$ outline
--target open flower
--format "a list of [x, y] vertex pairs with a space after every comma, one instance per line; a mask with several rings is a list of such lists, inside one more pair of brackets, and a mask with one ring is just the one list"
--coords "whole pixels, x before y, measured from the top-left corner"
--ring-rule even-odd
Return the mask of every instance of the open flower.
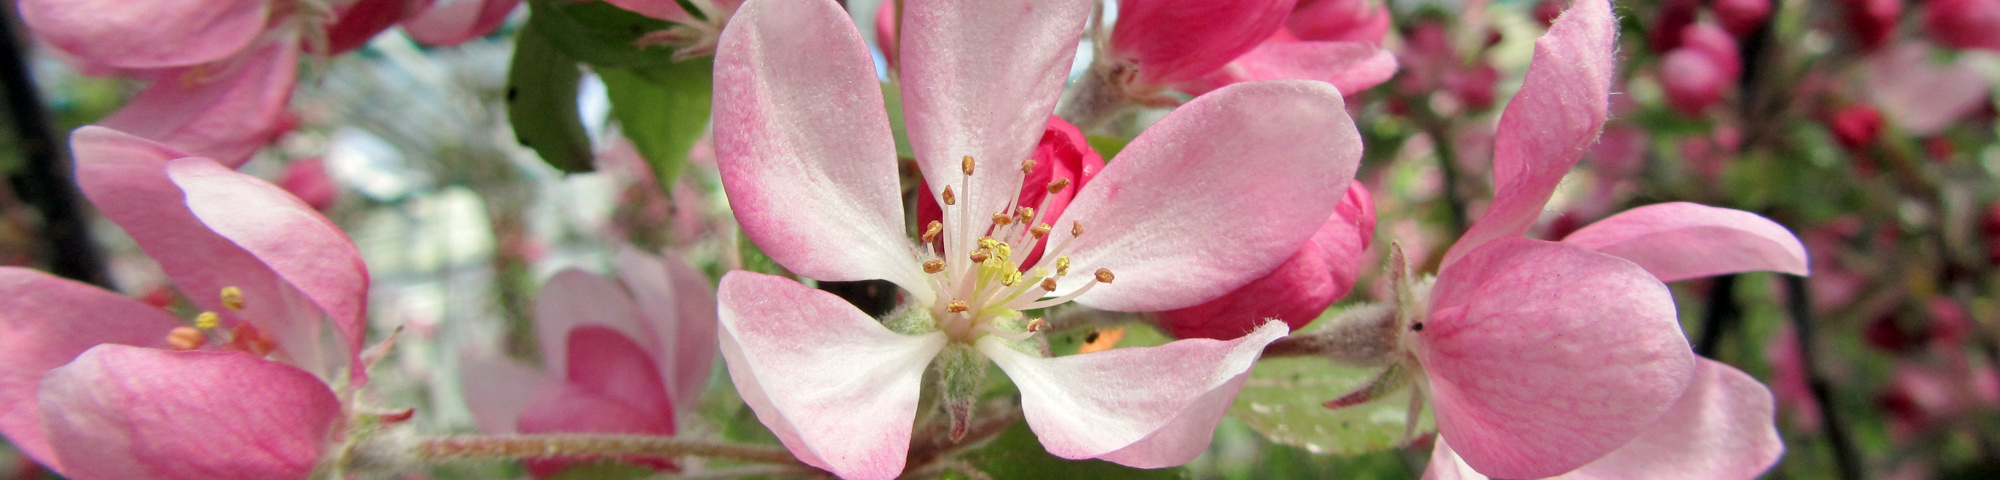
[[730, 18], [743, 2], [739, 0], [687, 0], [688, 5], [695, 7], [696, 12], [690, 12], [677, 0], [605, 0], [614, 5], [650, 17], [671, 22], [675, 25], [664, 31], [650, 33], [641, 39], [642, 43], [665, 45], [674, 48], [673, 59], [677, 60], [712, 55], [720, 35]]
[[[540, 340], [544, 367], [540, 371], [500, 358], [468, 359], [466, 381], [467, 399], [485, 433], [614, 433], [674, 435], [680, 422], [677, 417], [691, 408], [707, 384], [717, 350], [715, 299], [706, 277], [676, 257], [661, 258], [627, 248], [617, 255], [623, 286], [597, 275], [573, 269], [558, 273], [545, 284], [536, 301], [536, 336]], [[539, 476], [554, 475], [575, 462], [575, 458], [528, 462], [529, 470]], [[670, 459], [636, 458], [633, 463], [661, 468], [671, 466]]]
[[[1360, 140], [1334, 87], [1313, 81], [1251, 82], [1218, 89], [1177, 109], [1138, 137], [1051, 221], [1040, 206], [1020, 204], [1023, 178], [1061, 86], [1091, 2], [913, 0], [905, 4], [900, 51], [905, 115], [919, 166], [943, 212], [940, 220], [921, 226], [915, 242], [905, 233], [894, 145], [866, 45], [839, 7], [824, 0], [753, 0], [745, 4], [723, 36], [717, 58], [716, 147], [723, 184], [746, 235], [786, 269], [817, 281], [890, 280], [904, 289], [905, 306], [880, 321], [829, 294], [777, 276], [732, 271], [719, 286], [722, 352], [740, 394], [798, 459], [849, 478], [889, 478], [902, 472], [924, 372], [934, 360], [983, 367], [990, 358], [1020, 387], [1027, 422], [1051, 453], [1066, 458], [1099, 458], [1140, 467], [1176, 466], [1200, 453], [1261, 349], [1287, 330], [1271, 323], [1240, 339], [1185, 341], [1048, 359], [1034, 341], [1041, 323], [1022, 314], [1072, 301], [1102, 309], [1146, 311], [1186, 307], [1240, 287], [1284, 261], [1333, 213], [1359, 160]], [[946, 400], [954, 420], [970, 414], [970, 405]], [[1021, 265], [1041, 239], [1050, 239], [1033, 265]], [[1072, 186], [1059, 179], [1041, 187], [1058, 193]]]
[[[347, 391], [365, 380], [358, 355], [362, 339], [367, 275], [355, 247], [332, 223], [279, 188], [206, 159], [181, 154], [156, 143], [104, 128], [84, 127], [73, 135], [80, 185], [102, 213], [123, 227], [203, 313], [187, 323], [141, 301], [32, 270], [0, 267], [0, 420], [0, 432], [34, 459], [73, 479], [304, 479], [344, 435]], [[330, 321], [337, 338], [320, 337]]]

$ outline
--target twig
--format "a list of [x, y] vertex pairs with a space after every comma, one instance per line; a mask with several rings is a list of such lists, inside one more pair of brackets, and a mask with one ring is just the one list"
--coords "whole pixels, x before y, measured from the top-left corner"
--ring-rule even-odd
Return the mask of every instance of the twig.
[[1787, 306], [1793, 319], [1798, 341], [1801, 360], [1811, 393], [1819, 404], [1825, 431], [1831, 445], [1839, 476], [1843, 480], [1861, 480], [1860, 460], [1848, 435], [1845, 424], [1840, 420], [1837, 406], [1833, 404], [1830, 382], [1822, 375], [1816, 363], [1809, 286], [1804, 277], [1786, 274]]
[[42, 234], [46, 239], [50, 271], [57, 275], [109, 288], [110, 282], [100, 255], [91, 239], [89, 224], [78, 205], [74, 179], [64, 158], [63, 145], [51, 129], [38, 92], [29, 73], [25, 50], [17, 38], [10, 9], [0, 15], [0, 90], [4, 90], [7, 106], [26, 167], [11, 178], [25, 202], [39, 209], [43, 219]]
[[1700, 337], [1694, 348], [1696, 354], [1709, 358], [1715, 358], [1716, 352], [1725, 333], [1739, 324], [1740, 315], [1734, 292], [1738, 275], [1732, 274], [1716, 277], [1711, 284], [1706, 309], [1703, 314]]
[[432, 461], [471, 461], [586, 456], [634, 455], [667, 457], [696, 456], [785, 465], [801, 465], [796, 458], [783, 448], [758, 445], [722, 443], [657, 436], [635, 435], [549, 434], [480, 436], [474, 435], [437, 437], [419, 440], [414, 452], [420, 459]]

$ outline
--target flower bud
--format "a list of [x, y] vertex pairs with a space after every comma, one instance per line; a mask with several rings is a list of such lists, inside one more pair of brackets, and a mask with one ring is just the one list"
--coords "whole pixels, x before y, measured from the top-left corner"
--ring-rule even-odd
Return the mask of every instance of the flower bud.
[[1769, 16], [1772, 8], [1770, 0], [1714, 0], [1710, 6], [1717, 20], [1728, 32], [1740, 38], [1749, 37]]

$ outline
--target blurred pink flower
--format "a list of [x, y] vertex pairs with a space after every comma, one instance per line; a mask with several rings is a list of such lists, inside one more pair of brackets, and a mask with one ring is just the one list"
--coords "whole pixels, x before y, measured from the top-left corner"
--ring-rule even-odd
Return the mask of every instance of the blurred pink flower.
[[1709, 6], [1716, 16], [1716, 21], [1731, 34], [1738, 38], [1747, 38], [1769, 18], [1772, 9], [1771, 0], [1716, 0]]
[[[1236, 82], [1273, 79], [1312, 79], [1333, 83], [1344, 95], [1358, 92], [1387, 80], [1396, 71], [1395, 57], [1377, 46], [1380, 35], [1357, 31], [1353, 40], [1336, 29], [1375, 27], [1342, 25], [1333, 17], [1366, 7], [1357, 1], [1341, 6], [1342, 0], [1327, 0], [1309, 4], [1297, 20], [1310, 29], [1307, 36], [1294, 36], [1283, 28], [1294, 11], [1295, 0], [1119, 0], [1119, 19], [1112, 29], [1104, 57], [1097, 59], [1093, 68], [1107, 72], [1124, 96], [1152, 104], [1166, 89], [1199, 95]], [[1357, 19], [1361, 22], [1386, 22], [1386, 15], [1381, 20]]]
[[1299, 0], [1285, 22], [1285, 29], [1301, 40], [1360, 42], [1380, 45], [1386, 35], [1390, 25], [1390, 13], [1386, 6], [1375, 0]]
[[[1020, 390], [1027, 423], [1050, 452], [1065, 459], [1098, 458], [1142, 468], [1178, 465], [1199, 455], [1262, 347], [1287, 331], [1276, 322], [1236, 340], [1183, 340], [1163, 345], [1048, 358], [1030, 341], [1041, 325], [1020, 313], [1069, 302], [1110, 310], [1149, 311], [1191, 306], [1239, 287], [1284, 262], [1332, 214], [1359, 160], [1360, 139], [1335, 89], [1317, 81], [1268, 81], [1229, 86], [1190, 101], [1144, 131], [1052, 220], [1018, 201], [1039, 138], [1043, 138], [1091, 1], [906, 1], [899, 49], [903, 107], [918, 165], [943, 208], [942, 221], [921, 226], [920, 240], [942, 240], [944, 256], [911, 245], [904, 220], [894, 144], [867, 50], [851, 20], [833, 2], [818, 0], [751, 0], [738, 11], [718, 50], [715, 138], [723, 184], [746, 236], [792, 273], [819, 281], [889, 280], [902, 287], [906, 305], [879, 322], [838, 298], [783, 277], [731, 271], [719, 286], [722, 351], [735, 385], [761, 419], [800, 460], [850, 478], [890, 478], [902, 473], [923, 375], [935, 358], [992, 359]], [[1017, 262], [1050, 234], [1057, 239], [1025, 273]]]
[[1925, 3], [1922, 14], [1926, 32], [1943, 44], [1962, 49], [1982, 49], [2000, 51], [2000, 0], [1932, 0]]
[[341, 191], [339, 186], [326, 169], [323, 158], [312, 157], [294, 161], [285, 165], [278, 185], [316, 210], [324, 212], [333, 207], [339, 199]]
[[[28, 455], [68, 477], [80, 479], [304, 479], [342, 436], [346, 408], [329, 383], [357, 387], [366, 380], [360, 357], [368, 278], [356, 248], [333, 224], [279, 188], [205, 158], [193, 157], [141, 138], [98, 127], [84, 127], [71, 137], [80, 185], [101, 212], [126, 230], [203, 313], [191, 327], [156, 307], [97, 288], [27, 269], [0, 268], [0, 347], [0, 430]], [[320, 338], [329, 318], [337, 338]]]

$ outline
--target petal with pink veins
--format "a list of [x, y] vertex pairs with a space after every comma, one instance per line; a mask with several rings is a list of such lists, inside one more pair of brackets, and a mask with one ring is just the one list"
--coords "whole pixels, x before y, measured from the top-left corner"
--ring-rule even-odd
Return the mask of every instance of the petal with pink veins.
[[1807, 253], [1801, 241], [1781, 225], [1754, 213], [1683, 202], [1674, 202], [1631, 209], [1587, 226], [1567, 236], [1563, 241], [1635, 262], [1665, 282], [1716, 275], [1754, 271], [1774, 271], [1800, 275], [1809, 274]]
[[1372, 238], [1376, 219], [1369, 193], [1360, 182], [1351, 182], [1346, 196], [1333, 215], [1293, 256], [1264, 276], [1213, 300], [1186, 308], [1157, 312], [1159, 326], [1173, 337], [1228, 339], [1248, 334], [1268, 319], [1284, 321], [1295, 331], [1314, 321], [1336, 300], [1348, 294], [1356, 283], [1365, 259], [1364, 254]]
[[[935, 197], [946, 185], [960, 185], [962, 157], [972, 156], [979, 164], [967, 186], [954, 186], [959, 205], [979, 217], [1003, 210], [1021, 188], [1019, 164], [1032, 156], [1066, 81], [1093, 0], [909, 0], [904, 2], [899, 54], [903, 106], [911, 147]], [[947, 245], [947, 252], [969, 252], [976, 235], [945, 234], [958, 245]]]
[[243, 352], [175, 351], [119, 345], [100, 345], [89, 350], [44, 378], [39, 402], [51, 446], [63, 460], [65, 477], [83, 480], [144, 478], [166, 480], [224, 479], [229, 480], [305, 479], [312, 473], [341, 422], [342, 408], [333, 391], [315, 375], [283, 363], [266, 360]]
[[505, 22], [508, 17], [520, 4], [521, 0], [447, 0], [438, 3], [402, 23], [402, 28], [414, 40], [425, 45], [444, 46], [455, 45], [490, 34]]
[[1096, 285], [1076, 301], [1097, 308], [1126, 311], [1154, 311], [1184, 307], [1208, 301], [1264, 275], [1293, 255], [1333, 213], [1355, 172], [1362, 150], [1359, 134], [1343, 106], [1340, 93], [1326, 83], [1301, 80], [1278, 80], [1235, 84], [1188, 102], [1142, 133], [1073, 199], [1055, 224], [1054, 236], [1067, 235], [1076, 221], [1085, 233], [1076, 239], [1051, 241], [1054, 246], [1069, 242], [1066, 252], [1079, 272], [1058, 280], [1058, 293], [1082, 288], [1096, 268], [1107, 268], [1117, 277], [1113, 283]]
[[119, 110], [101, 121], [99, 125], [161, 142], [181, 151], [218, 160], [233, 168], [247, 162], [255, 152], [288, 129], [284, 118], [297, 76], [299, 57], [298, 39], [291, 38], [261, 44], [238, 56], [215, 63], [193, 66], [156, 75], [150, 85]]
[[1304, 79], [1325, 81], [1332, 84], [1345, 95], [1353, 95], [1386, 81], [1396, 73], [1397, 61], [1389, 51], [1370, 44], [1358, 42], [1266, 42], [1225, 66], [1180, 88], [1190, 94], [1199, 95], [1228, 84], [1254, 80], [1281, 79]]
[[620, 273], [628, 288], [632, 291], [641, 315], [653, 331], [664, 351], [657, 354], [661, 373], [667, 377], [672, 398], [684, 409], [700, 397], [709, 380], [718, 349], [715, 293], [706, 276], [670, 251], [662, 251], [663, 257], [655, 257], [627, 247], [619, 252]]
[[1577, 0], [1538, 41], [1521, 90], [1508, 104], [1497, 126], [1494, 148], [1494, 199], [1485, 212], [1446, 253], [1442, 264], [1449, 265], [1481, 245], [1495, 239], [1520, 235], [1535, 222], [1563, 176], [1573, 167], [1598, 136], [1608, 116], [1609, 90], [1615, 66], [1615, 23], [1606, 0]]
[[573, 330], [587, 326], [599, 326], [611, 329], [635, 341], [650, 355], [657, 355], [661, 350], [656, 331], [642, 319], [639, 307], [625, 289], [612, 280], [574, 268], [561, 271], [549, 279], [538, 293], [535, 304], [536, 336], [540, 343], [544, 369], [553, 374], [568, 371], [566, 363], [572, 356], [569, 337]]
[[1050, 454], [1069, 459], [1099, 458], [1138, 468], [1160, 468], [1187, 463], [1207, 448], [1216, 426], [1266, 345], [1286, 335], [1289, 330], [1282, 322], [1268, 322], [1248, 335], [1231, 340], [1194, 339], [1174, 341], [1157, 347], [1130, 347], [1049, 359], [1016, 351], [990, 336], [977, 341], [976, 348], [994, 361], [1020, 389], [1027, 422]]
[[64, 467], [51, 449], [43, 429], [37, 398], [42, 379], [49, 371], [68, 363], [95, 345], [109, 343], [165, 348], [167, 332], [183, 323], [159, 309], [100, 288], [34, 270], [0, 266], [0, 324], [0, 434], [31, 457], [60, 471]]
[[745, 235], [780, 265], [802, 276], [823, 281], [889, 279], [917, 295], [931, 294], [904, 228], [895, 151], [881, 93], [867, 48], [849, 17], [833, 2], [822, 0], [762, 0], [746, 6], [723, 33], [716, 61], [714, 132], [718, 165], [726, 192]]
[[[943, 332], [909, 336], [894, 333], [838, 297], [782, 277], [735, 270], [725, 275], [719, 287], [721, 349], [735, 387], [761, 420], [799, 460], [849, 479], [889, 479], [902, 474], [918, 403], [921, 380], [929, 364], [948, 342]], [[752, 2], [745, 11], [754, 11], [761, 2]]]
[[1668, 410], [1692, 380], [1696, 359], [1681, 331], [1671, 295], [1659, 280], [1629, 261], [1564, 243], [1512, 238], [1493, 241], [1442, 270], [1432, 290], [1429, 319], [1412, 326], [1417, 339], [1415, 351], [1428, 375], [1440, 436], [1451, 440], [1469, 465], [1489, 475], [1506, 478], [1539, 478], [1574, 470], [1630, 441]]
[[21, 18], [36, 36], [60, 49], [94, 64], [133, 69], [181, 67], [218, 60], [240, 52], [265, 30], [272, 3], [268, 0], [169, 0], [138, 2], [127, 0], [22, 0], [18, 5]]
[[1167, 85], [1195, 80], [1218, 70], [1262, 43], [1283, 25], [1296, 0], [1120, 0], [1109, 46], [1111, 53], [1136, 64], [1139, 70], [1139, 81], [1151, 85]]
[[[307, 204], [273, 184], [202, 158], [185, 158], [170, 162], [167, 168], [170, 179], [184, 190], [187, 207], [207, 228], [253, 255], [275, 274], [308, 297], [330, 316], [350, 355], [358, 355], [367, 329], [366, 310], [369, 276], [356, 246], [339, 228]], [[317, 317], [296, 320], [317, 324]], [[358, 367], [354, 374], [364, 375]]]
[[[330, 375], [320, 344], [322, 309], [255, 255], [210, 228], [191, 211], [184, 193], [168, 176], [169, 161], [188, 156], [158, 143], [103, 127], [87, 126], [74, 131], [71, 138], [78, 184], [100, 213], [118, 225], [152, 258], [159, 263], [169, 280], [200, 309], [220, 313], [224, 328], [246, 321], [277, 341], [280, 353], [308, 371]], [[219, 296], [224, 287], [239, 287], [245, 300], [241, 311], [228, 309]], [[255, 210], [282, 207], [235, 205]]]

